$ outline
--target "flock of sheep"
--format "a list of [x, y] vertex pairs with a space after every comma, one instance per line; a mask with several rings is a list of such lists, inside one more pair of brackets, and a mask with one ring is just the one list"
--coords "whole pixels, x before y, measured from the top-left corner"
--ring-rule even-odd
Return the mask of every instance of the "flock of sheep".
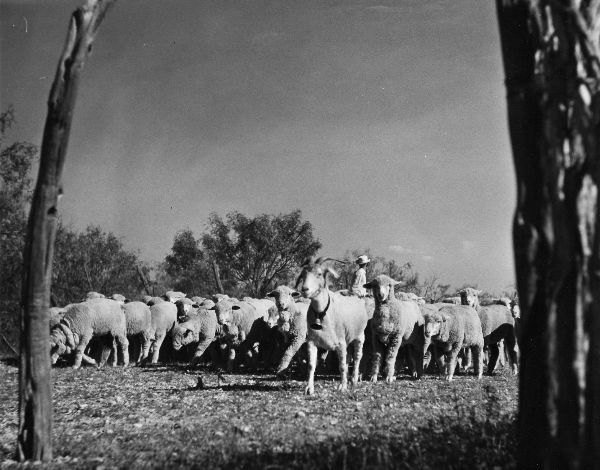
[[[91, 291], [85, 301], [61, 308], [51, 307], [50, 344], [53, 365], [62, 356], [74, 355], [74, 368], [80, 367], [82, 362], [103, 366], [111, 356], [114, 365], [120, 356], [125, 367], [129, 364], [129, 341], [138, 337], [140, 345], [134, 361], [137, 365], [147, 361], [156, 363], [165, 338], [170, 337], [175, 351], [187, 346], [195, 349], [190, 365], [195, 366], [207, 351], [212, 352], [214, 361], [224, 360], [229, 372], [242, 362], [251, 367], [261, 360], [274, 366], [278, 375], [283, 375], [302, 346], [306, 344], [308, 355], [308, 379], [305, 393], [314, 394], [314, 377], [320, 349], [322, 361], [330, 350], [337, 354], [341, 378], [340, 389], [348, 388], [348, 362], [353, 364], [351, 383], [359, 382], [363, 345], [370, 355], [369, 378], [373, 383], [378, 380], [382, 358], [384, 363], [383, 376], [388, 383], [394, 380], [398, 352], [402, 346], [413, 378], [420, 378], [432, 357], [447, 381], [452, 379], [457, 365], [467, 372], [472, 367], [478, 379], [483, 375], [485, 347], [487, 354], [487, 373], [492, 375], [504, 347], [515, 375], [518, 362], [515, 323], [519, 321], [518, 307], [506, 300], [485, 306], [479, 306], [478, 291], [468, 288], [460, 292], [460, 302], [428, 304], [413, 294], [393, 293], [398, 282], [385, 275], [380, 275], [365, 284], [373, 296], [361, 297], [329, 290], [326, 276], [338, 274], [327, 264], [328, 258], [307, 259], [301, 268], [295, 289], [282, 285], [270, 292], [265, 299], [245, 298], [241, 300], [218, 294], [209, 299], [197, 297], [187, 298], [184, 293], [169, 291], [162, 297], [146, 297], [141, 301], [127, 302], [123, 296], [116, 294], [109, 298]], [[99, 361], [90, 357], [87, 348], [93, 336], [101, 338], [102, 347]], [[351, 362], [346, 358], [350, 348], [352, 352]]]

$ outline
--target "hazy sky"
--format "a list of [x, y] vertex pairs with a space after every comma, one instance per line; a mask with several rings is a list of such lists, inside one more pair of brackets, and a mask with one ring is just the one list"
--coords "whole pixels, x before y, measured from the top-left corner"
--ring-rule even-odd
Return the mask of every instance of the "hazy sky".
[[[510, 236], [515, 194], [515, 183], [508, 138], [501, 57], [494, 3], [477, 0], [314, 1], [306, 0], [119, 0], [104, 20], [82, 78], [64, 173], [63, 219], [80, 230], [93, 223], [120, 236], [128, 249], [138, 249], [146, 260], [160, 260], [169, 252], [176, 231], [188, 227], [199, 237], [212, 210], [222, 215], [235, 209], [248, 215], [287, 213], [299, 207], [323, 244], [322, 255], [341, 256], [348, 249], [369, 247], [373, 254], [413, 263], [423, 278], [432, 274], [456, 287], [468, 282], [498, 293], [515, 280]], [[83, 1], [51, 0], [0, 0], [1, 108], [14, 104], [18, 122], [8, 137], [40, 144], [46, 113], [46, 102], [72, 10]]]

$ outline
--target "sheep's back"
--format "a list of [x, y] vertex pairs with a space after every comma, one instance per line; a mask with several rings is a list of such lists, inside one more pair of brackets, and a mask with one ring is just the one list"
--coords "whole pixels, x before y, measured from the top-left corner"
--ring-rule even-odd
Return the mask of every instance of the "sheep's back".
[[134, 301], [125, 304], [124, 309], [126, 320], [127, 335], [134, 335], [151, 330], [151, 311], [149, 306], [142, 302], [138, 301]]
[[150, 306], [152, 330], [160, 332], [164, 331], [167, 332], [171, 330], [177, 321], [177, 307], [172, 302], [162, 302]]
[[65, 315], [65, 319], [73, 332], [79, 335], [87, 334], [102, 335], [112, 334], [113, 335], [122, 335], [126, 333], [126, 324], [125, 315], [121, 304], [111, 299], [100, 298], [96, 298], [77, 304], [70, 305]]
[[484, 338], [488, 336], [500, 328], [504, 325], [511, 326], [514, 330], [514, 319], [508, 307], [497, 304], [490, 305], [479, 308], [478, 313], [480, 319]]
[[439, 312], [450, 317], [447, 321], [447, 343], [454, 344], [462, 341], [463, 346], [474, 346], [479, 345], [483, 346], [483, 336], [481, 328], [481, 323], [478, 314], [472, 307], [460, 305], [447, 304], [439, 308]]
[[252, 304], [244, 301], [239, 301], [232, 304], [239, 306], [240, 309], [232, 310], [232, 323], [238, 328], [239, 332], [248, 335], [255, 321], [263, 316], [261, 311], [257, 310]]

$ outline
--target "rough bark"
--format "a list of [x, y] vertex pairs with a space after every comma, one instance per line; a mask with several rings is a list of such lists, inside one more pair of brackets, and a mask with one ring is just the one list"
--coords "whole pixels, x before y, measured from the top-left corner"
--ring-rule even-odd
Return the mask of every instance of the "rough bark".
[[521, 356], [518, 466], [523, 469], [536, 468], [587, 469], [600, 467], [600, 260], [598, 203], [600, 116], [600, 1], [535, 0], [496, 0], [506, 79], [509, 127], [517, 179], [517, 204], [513, 226], [514, 249], [522, 320], [520, 343]]
[[49, 339], [48, 334], [50, 293], [53, 252], [56, 229], [58, 197], [61, 193], [61, 179], [80, 74], [91, 48], [97, 29], [107, 10], [114, 0], [90, 0], [72, 14], [65, 46], [60, 58], [48, 102], [48, 110], [41, 149], [40, 166], [29, 217], [26, 244], [24, 251], [24, 268], [22, 297], [19, 390], [19, 430], [17, 442], [17, 453], [20, 460], [48, 461], [52, 459], [51, 431], [52, 427], [52, 416]]

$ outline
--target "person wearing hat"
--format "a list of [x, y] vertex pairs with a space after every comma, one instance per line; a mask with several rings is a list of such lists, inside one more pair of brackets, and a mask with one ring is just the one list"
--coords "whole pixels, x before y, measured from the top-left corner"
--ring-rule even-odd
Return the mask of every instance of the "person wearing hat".
[[351, 289], [351, 293], [360, 297], [364, 297], [366, 294], [366, 289], [364, 285], [367, 281], [366, 276], [366, 272], [365, 268], [370, 261], [367, 255], [362, 255], [355, 261], [359, 267], [354, 274]]

